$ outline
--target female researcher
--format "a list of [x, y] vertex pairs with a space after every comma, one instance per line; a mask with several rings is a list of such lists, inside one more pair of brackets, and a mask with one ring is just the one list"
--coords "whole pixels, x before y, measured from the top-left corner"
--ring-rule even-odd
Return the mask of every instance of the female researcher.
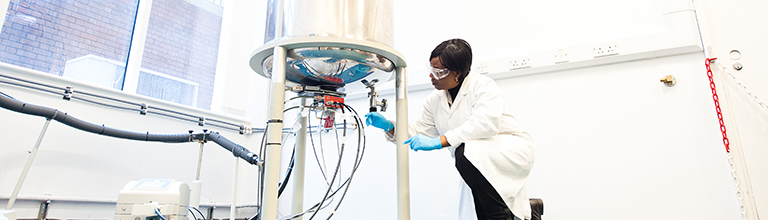
[[[505, 108], [502, 92], [493, 80], [483, 75], [470, 73], [472, 54], [470, 45], [462, 39], [452, 39], [440, 43], [430, 54], [430, 71], [431, 81], [436, 90], [428, 96], [421, 117], [415, 122], [409, 124], [409, 139], [403, 144], [409, 144], [411, 149], [417, 151], [425, 151], [449, 148], [455, 160], [455, 166], [466, 184], [471, 190], [471, 198], [466, 194], [461, 194], [462, 205], [474, 205], [477, 219], [531, 219], [530, 205], [525, 186], [533, 163], [534, 150], [531, 138], [518, 124], [515, 118]], [[394, 141], [394, 125], [381, 114], [374, 112], [366, 115], [366, 124], [385, 130], [390, 141]]]

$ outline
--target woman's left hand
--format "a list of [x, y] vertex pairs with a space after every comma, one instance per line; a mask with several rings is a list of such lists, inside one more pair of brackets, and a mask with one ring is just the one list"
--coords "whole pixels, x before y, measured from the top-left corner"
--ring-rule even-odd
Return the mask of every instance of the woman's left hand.
[[442, 148], [442, 144], [441, 140], [439, 136], [434, 138], [419, 134], [415, 136], [411, 137], [404, 142], [403, 144], [410, 144], [410, 148], [415, 151], [424, 150], [428, 151], [431, 150], [441, 149]]

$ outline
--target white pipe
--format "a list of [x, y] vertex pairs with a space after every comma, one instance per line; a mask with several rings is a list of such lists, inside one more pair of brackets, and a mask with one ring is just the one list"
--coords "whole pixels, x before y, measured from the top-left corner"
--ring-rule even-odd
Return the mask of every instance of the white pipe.
[[10, 198], [6, 207], [6, 210], [11, 210], [14, 204], [23, 183], [28, 173], [32, 163], [36, 155], [42, 140], [44, 136], [51, 121], [51, 119], [55, 117], [55, 113], [54, 116], [46, 119], [46, 121], [37, 140], [35, 145], [31, 151], [27, 161], [23, 170], [18, 180], [11, 197]]
[[396, 151], [397, 190], [398, 212], [398, 220], [406, 220], [410, 219], [409, 177], [409, 148], [403, 144], [408, 138], [408, 118], [406, 73], [405, 67], [398, 67], [396, 73], [396, 113], [395, 134], [397, 150]]
[[238, 157], [234, 157], [235, 161], [234, 166], [233, 180], [232, 193], [232, 197], [230, 209], [230, 220], [235, 220], [236, 218], [236, 209], [237, 189], [238, 181], [239, 163], [240, 159]]
[[285, 48], [281, 46], [275, 46], [273, 54], [273, 67], [271, 77], [269, 111], [269, 118], [267, 131], [266, 149], [266, 153], [264, 157], [264, 184], [263, 189], [261, 220], [272, 220], [277, 218], [277, 196], [280, 171], [280, 163], [282, 131], [283, 123], [283, 112], [285, 96], [285, 86], [286, 60], [287, 52]]
[[200, 201], [201, 193], [202, 182], [198, 180], [194, 180], [190, 185], [190, 198], [189, 207], [193, 207], [197, 209], [199, 209], [199, 205]]
[[195, 179], [190, 186], [191, 189], [189, 206], [192, 207], [200, 209], [199, 208], [199, 204], [201, 193], [201, 183], [200, 179], [201, 167], [203, 155], [204, 146], [204, 142], [200, 141], [200, 147], [197, 168], [196, 173], [196, 177]]
[[[303, 212], [304, 185], [305, 173], [306, 140], [308, 122], [307, 124], [308, 116], [305, 112], [305, 108], [301, 107], [299, 114], [299, 122], [301, 127], [297, 132], [296, 143], [294, 155], [293, 180], [293, 185], [292, 206], [291, 213], [295, 214]], [[302, 106], [307, 106], [307, 98], [302, 98], [300, 104]], [[303, 218], [298, 216], [297, 220], [301, 220]]]

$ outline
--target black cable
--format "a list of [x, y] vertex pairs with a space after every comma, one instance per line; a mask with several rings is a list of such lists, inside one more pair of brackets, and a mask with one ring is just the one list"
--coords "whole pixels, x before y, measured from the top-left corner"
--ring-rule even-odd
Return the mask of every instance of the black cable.
[[[260, 169], [259, 176], [259, 180], [257, 183], [257, 203], [259, 207], [259, 211], [253, 216], [247, 219], [250, 220], [259, 220], [262, 208], [263, 207], [261, 201], [262, 203], [261, 197], [262, 199], [264, 184], [264, 174], [263, 169]], [[266, 146], [266, 136], [267, 130], [269, 127], [269, 123], [266, 123], [266, 124], [262, 137], [259, 149], [259, 155], [264, 155], [264, 153]]]
[[[364, 123], [355, 110], [349, 106], [342, 103], [343, 108], [341, 108], [342, 113], [345, 113], [344, 108], [348, 109], [355, 114], [353, 117], [359, 128], [358, 133], [358, 144], [357, 153], [355, 158], [352, 172], [349, 178], [342, 182], [340, 177], [338, 188], [332, 186], [340, 169], [340, 165], [343, 155], [343, 147], [339, 151], [339, 159], [335, 173], [331, 183], [329, 183], [326, 194], [321, 202], [317, 203], [303, 213], [296, 214], [289, 218], [294, 218], [310, 212], [315, 213], [310, 219], [314, 217], [319, 210], [323, 209], [333, 202], [330, 202], [324, 205], [327, 200], [334, 201], [333, 197], [344, 188], [344, 191], [335, 208], [334, 207], [334, 212], [339, 208], [351, 184], [351, 179], [361, 163], [364, 152], [365, 144], [364, 126], [362, 126]], [[289, 181], [295, 162], [295, 147], [294, 149], [288, 170], [286, 171], [286, 175], [278, 190], [278, 197]], [[312, 133], [312, 129], [311, 120], [308, 120], [308, 132], [310, 135], [311, 143], [316, 150]], [[261, 177], [259, 183], [259, 195], [263, 195], [263, 172], [261, 172]], [[343, 135], [346, 139], [347, 122], [345, 118], [342, 124], [344, 131]], [[265, 137], [263, 136], [260, 150], [260, 154], [263, 154]], [[261, 209], [257, 214], [248, 220], [251, 220], [259, 219]], [[316, 162], [317, 161], [322, 171], [322, 166], [320, 163], [315, 149]], [[312, 109], [321, 110], [316, 107], [317, 102], [310, 106]], [[321, 172], [328, 183], [327, 177], [324, 171]], [[286, 112], [294, 107], [286, 109]], [[328, 218], [330, 219], [333, 215], [332, 213]], [[347, 143], [343, 143], [343, 146]], [[338, 126], [339, 124], [334, 125]]]
[[189, 207], [192, 209], [193, 209], [199, 213], [202, 219], [202, 220], [206, 220], [205, 216], [198, 208], [194, 207]]
[[280, 197], [286, 187], [287, 184], [290, 178], [292, 171], [294, 167], [295, 155], [295, 146], [294, 149], [292, 153], [291, 159], [284, 178], [282, 182], [280, 183], [279, 184], [278, 194], [278, 198]]
[[191, 213], [193, 218], [196, 220], [198, 219], [196, 215], [195, 214], [192, 209], [195, 207], [188, 207], [189, 214], [190, 213]]
[[[278, 198], [281, 196], [290, 178], [290, 176], [294, 167], [295, 161], [295, 150], [297, 145], [298, 144], [294, 142], [294, 147], [292, 151], [291, 159], [284, 178], [282, 182], [280, 183], [279, 184], [278, 194]], [[292, 109], [295, 107], [306, 107], [304, 106], [294, 106], [284, 110], [283, 113]], [[311, 97], [312, 96], [305, 96], [303, 98]], [[291, 100], [295, 98], [295, 97], [291, 99]], [[300, 118], [302, 117], [301, 115]], [[295, 137], [295, 132], [294, 135]]]
[[328, 180], [324, 170], [322, 164], [320, 164], [320, 160], [317, 154], [317, 151], [315, 146], [313, 137], [312, 132], [311, 120], [308, 120], [308, 130], [310, 138], [310, 142], [312, 146], [313, 152], [317, 163], [325, 181], [328, 182]]
[[[363, 138], [358, 140], [358, 153], [355, 159], [355, 165], [353, 169], [349, 178], [342, 184], [332, 193], [327, 197], [332, 197], [342, 189], [340, 188], [346, 186], [344, 192], [337, 205], [332, 213], [334, 213], [338, 208], [343, 200], [348, 189], [351, 184], [351, 179], [356, 172], [359, 167], [360, 163], [362, 160], [362, 155], [364, 154], [365, 142], [365, 137], [362, 129], [358, 130], [358, 134]], [[356, 111], [347, 106], [349, 109], [355, 113], [357, 117], [355, 118], [358, 125], [362, 125], [362, 121]], [[330, 219], [333, 214], [332, 214], [327, 218]], [[317, 203], [313, 208], [318, 206]]]
[[[361, 129], [357, 131], [360, 138], [358, 140], [358, 151], [356, 155], [354, 167], [351, 174], [349, 178], [331, 193], [325, 197], [326, 199], [331, 198], [337, 194], [341, 189], [341, 188], [346, 186], [342, 195], [332, 213], [335, 213], [343, 200], [345, 196], [348, 191], [351, 182], [351, 178], [353, 177], [360, 165], [364, 154], [365, 148], [365, 142], [364, 127], [360, 126], [364, 124], [358, 113], [354, 109], [349, 106], [345, 107], [355, 114], [355, 120], [360, 128]], [[308, 209], [303, 213], [296, 214], [289, 218], [295, 218], [310, 212], [317, 213], [320, 209], [324, 209], [326, 207], [321, 207], [321, 203], [316, 203], [315, 205]], [[317, 210], [312, 210], [317, 208], [315, 207], [320, 207], [319, 209]], [[333, 214], [332, 214], [327, 218], [330, 219]], [[326, 206], [330, 205], [329, 202]]]
[[[325, 194], [323, 200], [321, 200], [320, 205], [321, 206], [325, 201], [332, 188], [334, 182], [339, 172], [342, 160], [342, 158], [345, 146], [345, 143], [341, 143], [341, 151], [339, 155], [339, 159], [333, 176], [331, 179], [331, 183], [328, 186]], [[313, 215], [308, 219], [310, 220], [314, 218], [318, 212], [317, 211], [313, 213]], [[344, 138], [346, 135], [346, 128], [344, 131]], [[318, 206], [318, 210], [319, 212], [319, 208]]]
[[[348, 190], [351, 185], [351, 181], [359, 166], [363, 156], [365, 147], [365, 141], [362, 142], [362, 152], [360, 146], [360, 136], [364, 141], [365, 137], [362, 131], [362, 121], [356, 111], [347, 105], [342, 103], [343, 107], [345, 107], [354, 112], [356, 122], [360, 128], [358, 131], [359, 136], [358, 141], [358, 154], [356, 155], [355, 162], [356, 162], [348, 180], [345, 183], [346, 187], [337, 205], [331, 213], [326, 220], [330, 219], [336, 212], [340, 206]], [[346, 129], [346, 119], [345, 121], [345, 131]]]
[[[339, 163], [337, 169], [340, 169], [343, 151], [343, 150], [345, 143], [341, 143], [341, 150], [339, 156]], [[343, 121], [343, 137], [346, 141], [346, 118], [344, 118]], [[337, 151], [338, 149], [338, 129], [333, 129], [337, 132], [335, 132], [337, 140]], [[345, 114], [344, 107], [340, 108], [342, 112], [342, 114]], [[339, 204], [340, 206], [342, 199], [341, 201], [341, 198], [337, 204], [336, 210], [338, 207]], [[328, 218], [329, 218], [335, 213], [333, 212], [332, 211]], [[343, 185], [343, 184], [339, 186], [339, 190]], [[345, 183], [346, 184], [350, 181], [345, 181], [344, 185]], [[350, 178], [347, 180], [351, 180], [351, 176]], [[341, 176], [340, 178], [340, 183], [341, 181]], [[347, 189], [348, 187], [350, 185], [347, 185]], [[333, 127], [336, 128], [336, 126]], [[309, 218], [312, 219], [312, 217]]]

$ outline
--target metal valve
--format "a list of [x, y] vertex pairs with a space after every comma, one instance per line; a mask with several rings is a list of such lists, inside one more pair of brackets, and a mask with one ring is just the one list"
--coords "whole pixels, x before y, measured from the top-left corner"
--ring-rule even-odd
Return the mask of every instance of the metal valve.
[[376, 105], [380, 107], [381, 112], [385, 112], [388, 105], [388, 103], [386, 99], [382, 99], [381, 102], [377, 102]]
[[369, 105], [370, 103], [369, 112], [376, 112], [379, 106], [381, 110], [380, 111], [385, 112], [388, 104], [386, 99], [382, 99], [382, 101], [377, 101], [376, 97], [378, 97], [378, 92], [376, 92], [375, 87], [375, 83], [377, 83], [379, 79], [374, 79], [370, 81], [370, 82], [364, 79], [360, 81], [366, 86], [366, 87], [370, 89], [370, 93], [369, 91], [368, 96], [370, 98]]

